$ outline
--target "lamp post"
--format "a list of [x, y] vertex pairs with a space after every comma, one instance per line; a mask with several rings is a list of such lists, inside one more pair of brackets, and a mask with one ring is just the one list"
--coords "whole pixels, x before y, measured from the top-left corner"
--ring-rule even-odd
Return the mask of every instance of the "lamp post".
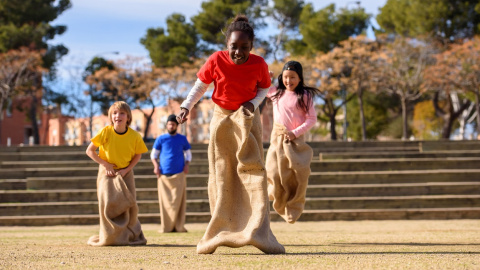
[[[92, 85], [89, 85], [90, 106], [89, 127], [90, 139], [93, 138], [93, 90], [94, 90]], [[99, 58], [103, 55], [108, 54], [113, 54], [117, 55], [120, 53], [117, 51], [113, 51], [111, 52], [107, 52], [99, 53], [93, 56], [92, 59]], [[92, 70], [92, 75], [94, 74], [95, 70]]]

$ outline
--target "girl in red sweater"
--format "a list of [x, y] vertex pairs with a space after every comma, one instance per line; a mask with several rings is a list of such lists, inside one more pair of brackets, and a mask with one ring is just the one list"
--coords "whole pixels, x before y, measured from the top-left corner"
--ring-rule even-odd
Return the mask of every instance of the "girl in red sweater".
[[209, 174], [208, 189], [210, 210], [212, 217], [204, 235], [197, 246], [197, 253], [202, 254], [214, 253], [218, 246], [241, 247], [247, 245], [253, 245], [268, 254], [286, 253], [284, 247], [277, 241], [270, 228], [269, 206], [260, 117], [258, 107], [265, 97], [271, 84], [267, 65], [262, 57], [250, 53], [254, 39], [254, 31], [245, 16], [237, 16], [226, 30], [226, 50], [213, 53], [197, 74], [198, 79], [181, 107], [181, 111], [177, 118], [179, 123], [185, 122], [190, 110], [201, 98], [210, 84], [214, 84], [212, 99], [215, 104], [214, 113], [210, 123], [210, 137], [208, 153], [209, 165]]

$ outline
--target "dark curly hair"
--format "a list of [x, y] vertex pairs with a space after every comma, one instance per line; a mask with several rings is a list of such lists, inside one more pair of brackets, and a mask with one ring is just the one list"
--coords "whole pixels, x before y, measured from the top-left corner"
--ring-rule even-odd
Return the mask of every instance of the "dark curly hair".
[[248, 18], [244, 15], [237, 15], [234, 19], [228, 26], [225, 35], [226, 38], [225, 41], [227, 44], [232, 32], [239, 31], [240, 31], [246, 34], [253, 45], [254, 37], [255, 37], [253, 28], [249, 23], [249, 22]]

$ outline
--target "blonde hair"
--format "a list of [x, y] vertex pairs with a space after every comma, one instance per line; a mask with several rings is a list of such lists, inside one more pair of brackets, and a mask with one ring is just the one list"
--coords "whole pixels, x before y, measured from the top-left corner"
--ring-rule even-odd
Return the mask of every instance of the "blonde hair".
[[110, 121], [111, 125], [113, 125], [112, 116], [113, 110], [116, 110], [114, 109], [125, 111], [127, 114], [127, 127], [129, 127], [132, 121], [132, 115], [131, 110], [129, 106], [126, 102], [122, 101], [117, 101], [111, 105], [108, 111], [108, 117]]

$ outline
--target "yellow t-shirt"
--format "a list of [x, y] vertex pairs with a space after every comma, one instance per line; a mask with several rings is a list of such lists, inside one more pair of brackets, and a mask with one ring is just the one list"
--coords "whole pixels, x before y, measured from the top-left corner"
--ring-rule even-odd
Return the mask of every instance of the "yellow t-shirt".
[[103, 128], [91, 141], [95, 146], [99, 147], [99, 157], [108, 162], [114, 165], [114, 169], [121, 169], [127, 167], [135, 155], [147, 152], [148, 150], [140, 134], [129, 127], [126, 133], [122, 134], [115, 133], [114, 126], [110, 125]]

